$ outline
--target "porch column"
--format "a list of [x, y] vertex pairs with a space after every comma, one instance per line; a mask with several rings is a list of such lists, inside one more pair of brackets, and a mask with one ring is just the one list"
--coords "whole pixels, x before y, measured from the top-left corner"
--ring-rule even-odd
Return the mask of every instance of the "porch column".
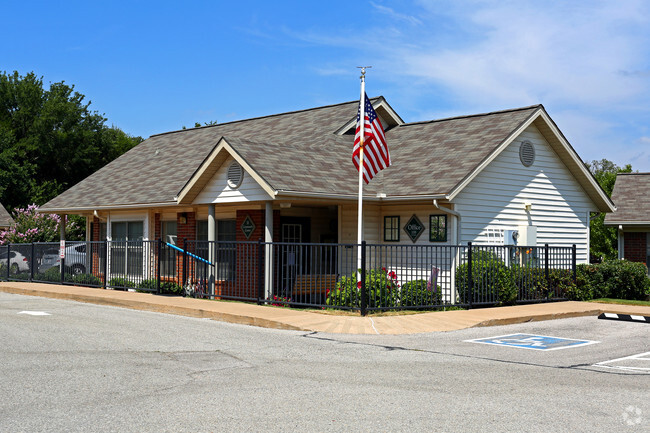
[[208, 269], [208, 287], [211, 299], [214, 299], [215, 289], [215, 273], [216, 245], [217, 235], [215, 214], [216, 210], [215, 204], [210, 204], [208, 210], [208, 222], [207, 226], [208, 232], [208, 255], [209, 253], [208, 261], [212, 264]]
[[265, 204], [265, 227], [264, 234], [265, 236], [264, 241], [267, 243], [265, 249], [264, 277], [265, 279], [265, 295], [268, 300], [273, 292], [273, 275], [272, 271], [273, 263], [273, 250], [272, 246], [273, 238], [273, 212], [272, 201], [267, 201]]

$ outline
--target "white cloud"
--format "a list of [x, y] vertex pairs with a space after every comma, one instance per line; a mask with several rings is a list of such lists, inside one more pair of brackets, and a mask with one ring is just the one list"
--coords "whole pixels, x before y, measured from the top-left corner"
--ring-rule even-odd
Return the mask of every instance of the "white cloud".
[[389, 7], [372, 2], [369, 3], [379, 12], [388, 16], [392, 19], [407, 22], [413, 25], [421, 25], [422, 21], [415, 17], [411, 15], [404, 14], [396, 12], [395, 10]]
[[[468, 28], [474, 42], [424, 50], [393, 47], [392, 55], [404, 62], [407, 74], [434, 80], [467, 100], [525, 104], [543, 101], [577, 104], [594, 104], [602, 107], [623, 103], [629, 98], [648, 92], [648, 81], [633, 72], [646, 69], [644, 63], [649, 51], [647, 25], [649, 14], [640, 2], [604, 2], [585, 4], [534, 2], [485, 1], [472, 3], [465, 9], [454, 8], [454, 18]], [[433, 11], [432, 1], [423, 4]]]

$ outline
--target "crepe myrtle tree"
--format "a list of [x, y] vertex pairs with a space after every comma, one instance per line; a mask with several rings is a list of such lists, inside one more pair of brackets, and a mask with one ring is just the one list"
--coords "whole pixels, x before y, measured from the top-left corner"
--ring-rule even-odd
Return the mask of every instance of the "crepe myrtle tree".
[[[60, 240], [60, 236], [59, 225], [61, 221], [61, 217], [57, 215], [38, 213], [38, 205], [32, 204], [24, 208], [17, 208], [13, 210], [14, 224], [6, 230], [0, 232], [0, 245], [4, 245], [10, 243], [55, 242]], [[85, 226], [84, 218], [75, 216], [66, 217], [66, 236], [68, 240], [83, 240], [84, 236]]]

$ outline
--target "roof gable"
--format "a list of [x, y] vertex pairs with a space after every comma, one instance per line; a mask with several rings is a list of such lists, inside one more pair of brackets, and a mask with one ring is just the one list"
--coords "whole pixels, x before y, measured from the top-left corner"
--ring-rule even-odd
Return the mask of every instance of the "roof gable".
[[[404, 124], [404, 122], [388, 103], [383, 96], [376, 98], [370, 98], [374, 109], [379, 118], [384, 129], [385, 130]], [[354, 117], [348, 121], [335, 132], [336, 135], [353, 134], [356, 129], [358, 107]]]
[[221, 167], [231, 158], [238, 162], [249, 176], [253, 178], [258, 185], [272, 198], [275, 196], [276, 192], [273, 188], [237, 151], [230, 143], [231, 142], [240, 147], [253, 146], [253, 142], [247, 140], [229, 139], [222, 137], [216, 146], [205, 159], [183, 187], [176, 198], [177, 204], [187, 204], [191, 203], [195, 200]]

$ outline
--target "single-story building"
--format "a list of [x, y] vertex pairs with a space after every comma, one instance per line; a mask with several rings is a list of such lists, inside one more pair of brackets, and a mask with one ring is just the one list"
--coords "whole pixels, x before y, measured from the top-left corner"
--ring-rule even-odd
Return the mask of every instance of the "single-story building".
[[616, 211], [606, 215], [604, 225], [616, 227], [618, 232], [618, 258], [647, 264], [650, 256], [650, 243], [648, 239], [650, 235], [650, 173], [618, 173], [612, 194], [612, 199], [616, 205]]
[[0, 205], [0, 230], [5, 230], [7, 229], [14, 224], [14, 220], [13, 219], [9, 213], [4, 207], [1, 203]]
[[[40, 208], [40, 212], [86, 215], [88, 240], [119, 240], [160, 239], [181, 245], [183, 239], [227, 241], [264, 240], [268, 242], [357, 243], [358, 174], [351, 160], [358, 101], [154, 135]], [[577, 246], [577, 262], [588, 263], [590, 213], [614, 211], [614, 206], [542, 105], [423, 122], [405, 123], [382, 96], [371, 100], [383, 126], [393, 163], [364, 187], [363, 236], [368, 243], [387, 245], [454, 245], [470, 243], [497, 245], [513, 242], [512, 233], [519, 232], [519, 245]]]

